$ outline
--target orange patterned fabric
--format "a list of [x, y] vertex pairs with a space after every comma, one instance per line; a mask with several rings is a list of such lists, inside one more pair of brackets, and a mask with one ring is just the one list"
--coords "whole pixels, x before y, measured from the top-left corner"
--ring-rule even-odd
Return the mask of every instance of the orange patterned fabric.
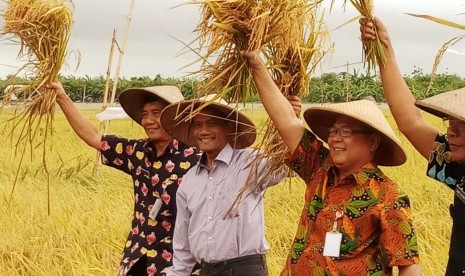
[[[306, 181], [307, 185], [304, 207], [300, 219], [296, 235], [284, 268], [280, 275], [293, 275], [300, 276], [313, 275], [317, 276], [342, 275], [370, 275], [374, 276], [391, 275], [393, 266], [405, 266], [419, 263], [417, 239], [412, 223], [409, 199], [375, 164], [369, 163], [364, 166], [357, 172], [335, 183], [336, 170], [329, 155], [329, 151], [323, 145], [314, 135], [307, 131], [295, 153], [286, 159], [286, 163]], [[337, 230], [343, 235], [340, 250], [340, 257], [323, 257], [323, 251], [326, 232], [331, 231], [335, 220], [337, 211], [343, 211], [343, 216], [337, 220]]]

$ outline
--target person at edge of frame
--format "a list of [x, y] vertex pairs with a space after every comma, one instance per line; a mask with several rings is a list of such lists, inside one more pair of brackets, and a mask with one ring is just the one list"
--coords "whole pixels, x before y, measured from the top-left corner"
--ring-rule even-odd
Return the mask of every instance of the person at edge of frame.
[[[393, 46], [387, 28], [377, 17], [372, 20], [360, 19], [360, 27], [362, 42], [366, 43], [375, 39], [375, 25], [380, 40], [386, 54], [387, 63], [379, 67], [384, 95], [395, 120], [400, 130], [415, 148], [427, 161], [427, 176], [441, 182], [454, 191], [454, 203], [450, 205], [450, 213], [453, 221], [449, 252], [449, 256], [445, 275], [450, 276], [465, 275], [465, 132], [465, 88], [446, 92], [422, 100], [416, 101], [400, 72], [396, 59]], [[442, 134], [423, 118], [420, 109], [443, 119], [447, 129], [446, 133]]]

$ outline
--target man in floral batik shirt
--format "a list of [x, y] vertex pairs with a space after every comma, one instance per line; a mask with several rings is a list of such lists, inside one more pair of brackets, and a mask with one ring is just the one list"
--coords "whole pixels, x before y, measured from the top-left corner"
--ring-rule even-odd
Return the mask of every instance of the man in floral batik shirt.
[[304, 112], [305, 121], [312, 131], [306, 130], [279, 89], [273, 81], [265, 66], [255, 52], [242, 53], [248, 60], [254, 81], [263, 104], [289, 151], [286, 162], [306, 183], [305, 202], [288, 258], [281, 273], [282, 276], [365, 275], [377, 276], [392, 275], [393, 267], [398, 266], [400, 276], [421, 276], [418, 255], [417, 237], [412, 222], [409, 199], [391, 179], [382, 172], [378, 165], [387, 166], [397, 166], [406, 162], [406, 155], [399, 141], [380, 109], [373, 102], [365, 100], [311, 107]]
[[[168, 269], [172, 264], [172, 243], [176, 214], [176, 193], [183, 176], [187, 170], [198, 162], [198, 151], [171, 138], [160, 125], [159, 117], [164, 106], [184, 99], [177, 86], [160, 86], [130, 89], [123, 92], [119, 97], [121, 105], [125, 111], [132, 119], [143, 127], [148, 137], [144, 139], [127, 139], [112, 135], [102, 135], [95, 125], [80, 112], [66, 93], [60, 83], [53, 83], [48, 86], [56, 90], [58, 103], [75, 132], [90, 146], [101, 151], [103, 164], [110, 166], [131, 175], [134, 187], [134, 210], [131, 229], [125, 245], [120, 268], [120, 275], [165, 275]], [[197, 266], [192, 270], [198, 275]]]

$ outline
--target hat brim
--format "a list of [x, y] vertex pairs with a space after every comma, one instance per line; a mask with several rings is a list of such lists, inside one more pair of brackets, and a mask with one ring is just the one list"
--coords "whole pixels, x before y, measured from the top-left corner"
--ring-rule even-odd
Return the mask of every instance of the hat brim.
[[233, 148], [240, 149], [248, 147], [252, 145], [256, 138], [256, 128], [253, 122], [243, 113], [229, 106], [209, 101], [193, 100], [187, 100], [172, 104], [171, 104], [165, 108], [162, 112], [160, 120], [163, 128], [174, 138], [190, 146], [197, 146], [191, 125], [193, 114], [205, 114], [200, 111], [206, 107], [211, 108], [222, 114], [222, 118], [221, 119], [234, 124], [232, 133], [228, 134], [230, 144]]
[[332, 127], [336, 120], [341, 116], [346, 116], [356, 120], [366, 125], [372, 129], [378, 131], [381, 135], [380, 143], [373, 160], [376, 164], [384, 166], [398, 166], [404, 164], [406, 161], [406, 155], [400, 143], [393, 133], [382, 129], [377, 125], [370, 121], [366, 120], [362, 117], [355, 116], [349, 112], [345, 112], [340, 110], [331, 110], [331, 108], [327, 106], [325, 107], [311, 107], [304, 112], [304, 118], [307, 124], [315, 135], [317, 135], [322, 141], [327, 142], [329, 135], [329, 128]]
[[442, 93], [425, 99], [416, 101], [415, 104], [417, 107], [435, 116], [443, 118], [448, 117], [452, 117], [460, 120], [465, 121], [465, 114], [464, 110], [465, 102], [465, 87], [460, 89], [454, 90]]
[[142, 120], [142, 115], [143, 109], [145, 104], [149, 102], [162, 101], [166, 106], [174, 102], [180, 101], [184, 99], [181, 93], [177, 87], [169, 86], [154, 86], [152, 87], [143, 87], [131, 88], [124, 91], [120, 94], [119, 99], [120, 104], [129, 117], [139, 124], [141, 124]]

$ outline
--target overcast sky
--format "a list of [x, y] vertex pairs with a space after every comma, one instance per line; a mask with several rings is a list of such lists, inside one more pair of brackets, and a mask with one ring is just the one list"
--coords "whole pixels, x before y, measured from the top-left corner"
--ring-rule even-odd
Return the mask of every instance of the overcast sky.
[[[197, 70], [199, 66], [192, 66], [185, 69], [180, 69], [195, 60], [195, 54], [189, 53], [180, 55], [184, 47], [178, 40], [188, 43], [197, 35], [193, 32], [199, 19], [199, 7], [194, 5], [185, 5], [172, 8], [186, 1], [174, 0], [136, 0], [120, 76], [130, 77], [135, 76], [153, 76], [160, 74], [164, 77], [184, 77], [188, 72]], [[409, 16], [403, 13], [427, 14], [465, 24], [465, 15], [458, 15], [465, 12], [465, 0], [375, 0], [376, 15], [381, 18], [388, 27], [395, 47], [398, 60], [404, 74], [410, 74], [416, 66], [427, 72], [431, 71], [435, 55], [444, 42], [456, 36], [463, 35], [465, 31], [450, 28], [422, 19]], [[113, 29], [117, 29], [117, 40], [122, 44], [124, 31], [131, 0], [74, 0], [74, 23], [71, 40], [67, 51], [80, 51], [81, 61], [79, 68], [75, 70], [76, 62], [74, 58], [68, 58], [68, 64], [61, 71], [62, 75], [93, 76], [106, 75]], [[344, 64], [361, 62], [362, 57], [358, 23], [354, 22], [331, 32], [331, 39], [335, 44], [335, 53], [325, 60], [318, 72], [337, 72], [346, 70]], [[0, 42], [0, 77], [14, 73], [22, 63], [16, 60], [18, 49], [3, 39]], [[465, 55], [445, 53], [439, 72], [455, 73], [465, 78]], [[336, 1], [337, 6], [327, 18], [327, 23], [332, 30], [358, 14], [350, 4], [344, 14], [341, 7], [343, 0]], [[456, 51], [465, 53], [465, 42], [451, 47]], [[119, 58], [116, 54], [113, 60], [114, 68]], [[351, 69], [360, 69], [360, 66], [352, 66]], [[4, 24], [0, 20], [0, 28]], [[113, 67], [112, 77], [115, 71]]]

